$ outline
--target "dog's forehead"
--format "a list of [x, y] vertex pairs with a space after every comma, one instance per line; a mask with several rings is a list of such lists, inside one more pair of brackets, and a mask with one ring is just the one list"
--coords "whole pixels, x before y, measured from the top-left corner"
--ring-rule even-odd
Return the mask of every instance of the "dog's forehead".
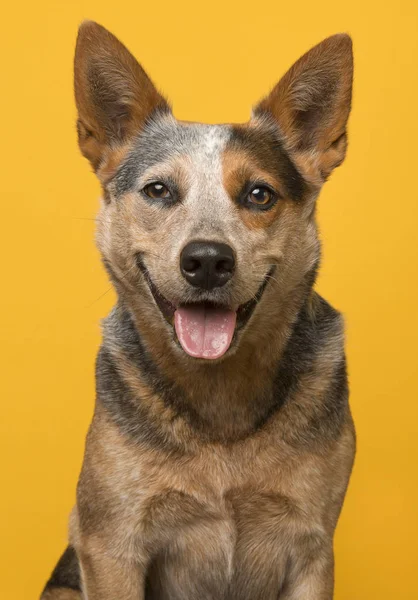
[[139, 178], [149, 169], [159, 164], [169, 164], [177, 158], [187, 157], [190, 170], [207, 178], [214, 174], [221, 181], [220, 175], [228, 161], [228, 157], [233, 157], [232, 163], [239, 170], [240, 161], [245, 157], [253, 164], [262, 167], [278, 180], [288, 197], [297, 200], [303, 196], [305, 185], [303, 178], [294, 165], [280, 140], [277, 130], [268, 122], [256, 122], [251, 125], [217, 124], [207, 124], [178, 121], [171, 115], [163, 114], [151, 119], [134, 142], [123, 163], [115, 176], [115, 191], [118, 196], [136, 188]]
[[115, 177], [117, 194], [122, 194], [132, 189], [138, 181], [139, 176], [150, 168], [162, 163], [166, 164], [177, 157], [189, 157], [195, 169], [200, 165], [205, 169], [217, 168], [221, 157], [232, 135], [232, 127], [224, 124], [215, 125], [177, 121], [170, 117], [151, 120], [137, 138]]

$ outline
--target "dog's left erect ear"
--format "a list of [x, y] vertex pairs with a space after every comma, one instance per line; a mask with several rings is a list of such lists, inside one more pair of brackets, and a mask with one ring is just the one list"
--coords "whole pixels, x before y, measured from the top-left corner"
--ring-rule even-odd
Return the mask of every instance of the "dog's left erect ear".
[[74, 82], [75, 96], [78, 113], [77, 127], [80, 150], [89, 160], [96, 171], [112, 150], [120, 147], [140, 131], [145, 122], [156, 109], [169, 110], [168, 103], [159, 93], [148, 76], [130, 52], [116, 37], [103, 27], [93, 21], [85, 21], [80, 27], [77, 40], [74, 64]]
[[351, 106], [353, 67], [352, 45], [351, 38], [346, 34], [337, 34], [326, 39], [302, 56], [290, 69], [273, 89], [269, 95], [262, 100], [254, 110], [254, 116], [271, 115], [276, 121], [290, 153], [302, 161], [306, 160], [324, 181], [334, 168], [344, 160], [347, 143], [346, 128]]

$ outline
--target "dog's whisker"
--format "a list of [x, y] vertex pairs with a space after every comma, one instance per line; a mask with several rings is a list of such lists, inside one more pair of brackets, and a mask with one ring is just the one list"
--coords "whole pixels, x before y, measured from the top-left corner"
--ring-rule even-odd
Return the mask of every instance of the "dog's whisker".
[[98, 297], [90, 304], [85, 307], [86, 309], [91, 307], [92, 306], [107, 294], [113, 289], [113, 286], [110, 286], [107, 290]]
[[165, 260], [164, 257], [152, 251], [148, 250], [147, 250], [143, 252], [145, 255], [149, 255], [154, 257], [158, 259], [163, 261]]
[[[113, 288], [113, 286], [111, 286], [97, 298], [90, 304], [85, 308], [89, 308], [92, 306], [111, 291]], [[129, 268], [127, 272], [122, 275], [123, 276], [119, 278], [119, 281], [123, 281], [136, 266], [135, 264]]]
[[280, 283], [278, 279], [272, 275], [268, 275], [267, 274], [266, 279], [275, 281], [279, 286], [280, 284]]

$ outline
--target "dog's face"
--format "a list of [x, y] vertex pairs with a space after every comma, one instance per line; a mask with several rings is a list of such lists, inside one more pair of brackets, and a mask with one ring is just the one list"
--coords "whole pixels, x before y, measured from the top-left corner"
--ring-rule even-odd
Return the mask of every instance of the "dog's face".
[[244, 333], [256, 320], [252, 318], [258, 311], [274, 312], [274, 296], [289, 294], [317, 264], [319, 251], [314, 215], [315, 200], [322, 184], [333, 168], [343, 162], [346, 146], [346, 125], [350, 108], [352, 73], [351, 41], [346, 35], [340, 35], [327, 39], [299, 60], [272, 91], [254, 110], [251, 120], [246, 125], [207, 125], [177, 121], [139, 64], [119, 41], [97, 24], [88, 22], [80, 27], [75, 60], [75, 91], [79, 114], [78, 127], [80, 148], [91, 162], [103, 186], [104, 196], [98, 220], [98, 246], [117, 289], [126, 301], [141, 306], [142, 321], [147, 328], [160, 331], [170, 339], [174, 350], [198, 359], [218, 359], [237, 348]]

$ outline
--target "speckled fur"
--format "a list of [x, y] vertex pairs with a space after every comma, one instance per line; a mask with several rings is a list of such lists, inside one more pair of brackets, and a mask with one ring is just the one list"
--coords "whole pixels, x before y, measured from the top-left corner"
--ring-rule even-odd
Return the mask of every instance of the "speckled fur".
[[[350, 108], [352, 70], [351, 43], [347, 35], [333, 36], [302, 57], [255, 110], [246, 125], [208, 125], [176, 121], [165, 101], [129, 52], [107, 31], [90, 21], [81, 27], [76, 50], [75, 83], [80, 146], [103, 185], [103, 200], [97, 220], [97, 244], [118, 294], [118, 304], [103, 323], [103, 343], [97, 359], [97, 399], [77, 491], [77, 502], [70, 519], [70, 544], [42, 594], [42, 600], [257, 600], [330, 600], [333, 596], [333, 536], [352, 468], [356, 439], [349, 409], [342, 316], [313, 291], [320, 253], [315, 216], [316, 197], [332, 169], [343, 161], [346, 149], [346, 125]], [[175, 306], [186, 302], [213, 301], [236, 309], [254, 297], [270, 271], [265, 290], [248, 323], [237, 334], [225, 357], [209, 362], [189, 358], [176, 342], [172, 324], [164, 318], [138, 265], [138, 254], [159, 292]], [[224, 242], [233, 247], [237, 266], [233, 278], [224, 286], [208, 292], [192, 288], [181, 275], [178, 261], [184, 244], [196, 239]], [[240, 205], [237, 194], [245, 182], [263, 179], [279, 191], [280, 199], [271, 210], [256, 212]], [[178, 197], [172, 206], [148, 200], [140, 190], [150, 181], [170, 181]]]

